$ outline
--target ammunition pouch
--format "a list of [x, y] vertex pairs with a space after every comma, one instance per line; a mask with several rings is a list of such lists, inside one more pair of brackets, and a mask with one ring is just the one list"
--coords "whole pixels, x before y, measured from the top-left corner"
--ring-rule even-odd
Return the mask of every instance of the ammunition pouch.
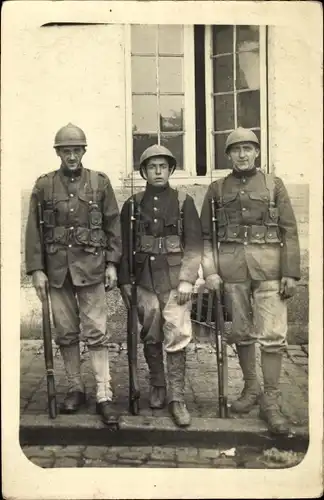
[[50, 245], [56, 244], [63, 245], [67, 245], [70, 243], [86, 247], [92, 247], [96, 248], [100, 247], [104, 248], [106, 245], [106, 235], [102, 229], [91, 229], [84, 227], [77, 227], [73, 230], [62, 226], [58, 226], [53, 228], [47, 229], [44, 236], [44, 240], [48, 249]]
[[137, 238], [137, 243], [136, 252], [152, 254], [166, 254], [181, 253], [183, 250], [180, 239], [179, 235], [170, 235], [162, 237], [156, 237], [152, 235], [142, 235]]
[[218, 232], [218, 238], [220, 242], [235, 243], [244, 243], [244, 242], [256, 244], [273, 243], [277, 244], [282, 242], [281, 240], [278, 226], [254, 225], [249, 226], [239, 225], [235, 225], [231, 224], [221, 228]]

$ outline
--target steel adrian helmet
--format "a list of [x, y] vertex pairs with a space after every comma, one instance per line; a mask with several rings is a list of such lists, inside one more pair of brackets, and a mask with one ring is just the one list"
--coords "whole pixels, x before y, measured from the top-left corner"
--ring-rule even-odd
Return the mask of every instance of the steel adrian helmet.
[[252, 130], [240, 127], [235, 130], [231, 132], [227, 138], [225, 146], [225, 153], [227, 153], [230, 146], [240, 143], [245, 142], [249, 142], [253, 143], [260, 148], [260, 144], [258, 139], [256, 135]]
[[82, 129], [77, 126], [72, 124], [73, 123], [69, 123], [58, 130], [55, 136], [54, 144], [54, 148], [68, 146], [87, 146], [86, 136]]
[[143, 152], [140, 158], [140, 173], [143, 178], [145, 178], [143, 174], [143, 169], [148, 159], [158, 156], [163, 156], [167, 158], [169, 163], [171, 174], [173, 173], [176, 167], [176, 159], [169, 149], [161, 145], [156, 144], [149, 147]]

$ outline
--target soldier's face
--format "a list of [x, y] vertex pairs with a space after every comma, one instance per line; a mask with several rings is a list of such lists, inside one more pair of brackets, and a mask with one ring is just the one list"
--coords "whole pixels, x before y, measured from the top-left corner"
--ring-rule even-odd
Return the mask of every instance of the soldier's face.
[[163, 186], [167, 184], [170, 174], [169, 164], [166, 158], [161, 156], [162, 157], [154, 157], [148, 160], [148, 162], [145, 168], [147, 181], [150, 185], [157, 186]]
[[80, 167], [83, 155], [85, 154], [85, 146], [72, 146], [70, 147], [59, 147], [56, 151], [61, 160], [62, 166], [71, 171], [75, 171]]
[[227, 157], [232, 161], [233, 169], [239, 171], [245, 171], [253, 169], [255, 165], [255, 161], [258, 156], [260, 152], [258, 148], [252, 143], [246, 143], [242, 143], [233, 145], [229, 150]]

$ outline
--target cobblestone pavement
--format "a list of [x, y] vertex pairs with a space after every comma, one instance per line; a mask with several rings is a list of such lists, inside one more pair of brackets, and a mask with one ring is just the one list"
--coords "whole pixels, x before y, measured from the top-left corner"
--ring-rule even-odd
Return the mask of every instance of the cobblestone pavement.
[[76, 468], [87, 467], [132, 467], [199, 468], [268, 468], [282, 468], [293, 467], [302, 461], [304, 454], [300, 452], [286, 452], [280, 451], [275, 448], [263, 451], [247, 447], [239, 447], [235, 449], [227, 450], [211, 448], [179, 447], [156, 447], [152, 446], [130, 447], [68, 446], [24, 446], [23, 450], [26, 456], [35, 464], [44, 468], [72, 467]]
[[[237, 447], [234, 451], [215, 448], [175, 447], [164, 447], [146, 446], [142, 447], [90, 446], [24, 446], [23, 450], [30, 460], [41, 467], [200, 467], [223, 468], [275, 468], [294, 466], [302, 460], [304, 453], [288, 452], [276, 450], [263, 450], [246, 447]], [[217, 417], [217, 376], [215, 352], [213, 345], [205, 344], [190, 344], [187, 357], [186, 394], [186, 402], [193, 417]], [[308, 346], [301, 346], [289, 346], [284, 358], [281, 382], [281, 389], [283, 396], [283, 411], [293, 424], [308, 426]], [[47, 401], [42, 342], [33, 340], [21, 342], [21, 416], [46, 414]], [[126, 344], [110, 344], [111, 370], [114, 394], [112, 411], [119, 415], [128, 415], [128, 374]], [[158, 410], [148, 409], [148, 374], [141, 347], [139, 347], [138, 369], [141, 392], [141, 415], [168, 416], [168, 409]], [[228, 348], [228, 370], [229, 374], [228, 387], [230, 401], [240, 393], [243, 384], [236, 354], [232, 348]], [[95, 385], [88, 353], [81, 344], [82, 354], [82, 371], [89, 400], [88, 408], [83, 412], [95, 414], [95, 404], [94, 395]], [[66, 390], [66, 382], [63, 364], [59, 352], [55, 346], [55, 374], [58, 402], [63, 398]], [[258, 408], [246, 415], [247, 419], [258, 418]], [[257, 366], [259, 374], [261, 373], [259, 353]]]
[[[210, 344], [190, 344], [187, 356], [186, 391], [186, 402], [193, 417], [218, 417], [217, 398], [217, 371], [214, 347]], [[308, 351], [307, 346], [289, 346], [284, 357], [281, 381], [281, 389], [283, 396], [283, 411], [288, 417], [292, 424], [308, 425]], [[41, 341], [21, 341], [21, 392], [20, 397], [21, 413], [33, 414], [46, 413], [47, 402], [46, 383], [42, 345]], [[114, 393], [114, 402], [112, 406], [112, 412], [121, 415], [128, 415], [128, 366], [126, 345], [110, 344], [110, 357], [112, 381]], [[168, 416], [168, 409], [158, 410], [152, 410], [148, 408], [148, 374], [141, 346], [138, 355], [138, 370], [141, 393], [141, 415]], [[228, 348], [228, 388], [229, 402], [238, 396], [242, 389], [242, 378], [236, 354], [232, 348]], [[88, 352], [83, 350], [82, 359], [82, 371], [89, 402], [88, 408], [83, 411], [87, 413], [95, 413], [95, 402], [94, 398], [95, 386], [94, 378], [92, 374]], [[66, 390], [66, 382], [63, 364], [59, 351], [55, 347], [55, 378], [58, 402], [64, 397]], [[258, 409], [256, 408], [245, 417], [250, 418], [258, 418]], [[257, 369], [261, 378], [261, 369], [258, 355]]]

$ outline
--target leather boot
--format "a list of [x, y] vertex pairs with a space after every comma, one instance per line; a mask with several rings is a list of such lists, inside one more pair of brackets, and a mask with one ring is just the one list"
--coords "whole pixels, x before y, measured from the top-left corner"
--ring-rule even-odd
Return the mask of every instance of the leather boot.
[[277, 435], [288, 435], [290, 431], [289, 424], [285, 416], [281, 412], [280, 401], [280, 391], [278, 387], [280, 378], [282, 359], [282, 354], [277, 352], [271, 353], [262, 351], [261, 356], [261, 363], [264, 381], [264, 393], [261, 399], [260, 410], [260, 418], [266, 421], [270, 432]]
[[167, 352], [167, 365], [169, 389], [169, 411], [176, 425], [180, 427], [184, 427], [189, 426], [191, 422], [191, 418], [184, 401], [185, 379], [185, 368], [186, 356], [185, 349], [174, 353]]
[[68, 346], [60, 346], [60, 350], [63, 360], [68, 383], [68, 392], [63, 402], [60, 407], [60, 412], [64, 414], [69, 414], [77, 412], [86, 403], [86, 399], [84, 391], [84, 386], [81, 379], [81, 364], [79, 343]]
[[164, 370], [163, 355], [163, 348], [162, 343], [151, 344], [145, 343], [144, 346], [144, 356], [148, 366], [150, 375], [150, 387], [149, 404], [150, 408], [155, 409], [160, 409], [165, 406], [166, 398], [166, 386]]
[[89, 352], [91, 363], [96, 383], [96, 412], [101, 416], [104, 423], [109, 425], [116, 422], [116, 418], [111, 413], [111, 402], [113, 396], [110, 381], [111, 380], [109, 366], [109, 359], [108, 348], [104, 347], [99, 349], [90, 349]]
[[231, 404], [231, 411], [235, 413], [248, 413], [257, 404], [261, 394], [261, 388], [256, 376], [256, 361], [255, 344], [251, 344], [249, 345], [236, 345], [240, 366], [241, 367], [244, 379], [244, 387], [242, 392], [238, 399]]

